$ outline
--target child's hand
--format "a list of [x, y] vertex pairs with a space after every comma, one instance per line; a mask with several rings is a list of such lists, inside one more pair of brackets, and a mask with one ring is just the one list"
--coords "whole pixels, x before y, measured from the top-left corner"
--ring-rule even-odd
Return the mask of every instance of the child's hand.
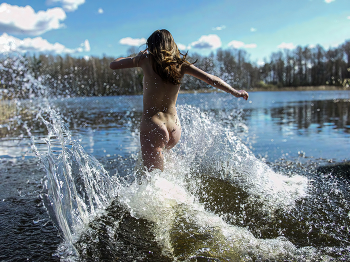
[[248, 100], [249, 96], [249, 94], [244, 90], [240, 90], [238, 91], [240, 94], [239, 98], [240, 97], [242, 97], [246, 100]]

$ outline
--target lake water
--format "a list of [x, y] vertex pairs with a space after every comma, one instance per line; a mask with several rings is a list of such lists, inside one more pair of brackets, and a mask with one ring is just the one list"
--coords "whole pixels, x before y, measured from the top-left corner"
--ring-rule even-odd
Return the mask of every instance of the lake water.
[[350, 91], [302, 91], [298, 92], [253, 92], [247, 102], [222, 93], [180, 94], [178, 100], [178, 111], [182, 126], [182, 137], [180, 143], [166, 155], [166, 168], [164, 173], [155, 172], [142, 174], [139, 153], [138, 127], [142, 111], [142, 96], [46, 99], [1, 102], [0, 181], [0, 261], [21, 261], [27, 258], [31, 261], [81, 260], [86, 261], [278, 261], [345, 261], [350, 259], [350, 229], [349, 181], [338, 175], [318, 173], [317, 167], [334, 162], [348, 161], [350, 157]]

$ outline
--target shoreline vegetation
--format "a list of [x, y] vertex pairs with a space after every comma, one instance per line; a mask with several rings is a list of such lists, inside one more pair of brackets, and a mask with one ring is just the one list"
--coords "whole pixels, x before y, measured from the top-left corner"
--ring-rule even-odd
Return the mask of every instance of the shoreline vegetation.
[[[340, 86], [332, 86], [322, 85], [320, 86], [308, 86], [288, 87], [274, 87], [258, 88], [254, 88], [246, 89], [247, 92], [274, 92], [279, 91], [277, 92], [290, 91], [327, 91], [342, 90], [346, 90], [350, 91], [350, 88], [345, 86], [346, 87]], [[180, 93], [186, 94], [193, 93], [205, 93], [220, 92], [224, 92], [224, 91], [217, 89], [211, 88], [213, 89], [208, 89], [188, 90], [184, 90], [180, 89]]]
[[[216, 75], [238, 90], [244, 89], [249, 92], [262, 91], [327, 90], [350, 89], [350, 39], [341, 45], [325, 50], [320, 44], [313, 47], [307, 46], [303, 47], [299, 46], [292, 50], [285, 49], [271, 54], [269, 62], [266, 58], [264, 63], [251, 62], [249, 55], [244, 49], [218, 49], [207, 56], [203, 56], [196, 53], [190, 53], [187, 57], [188, 62], [195, 62], [196, 66], [211, 74]], [[107, 96], [142, 94], [142, 85], [143, 73], [141, 68], [133, 68], [114, 71], [109, 68], [110, 63], [115, 57], [79, 57], [44, 54], [36, 55], [0, 54], [0, 99], [29, 98], [45, 96], [56, 97]], [[212, 87], [197, 79], [186, 75], [182, 80], [181, 93], [210, 92], [216, 91]], [[127, 56], [132, 56], [138, 53], [137, 47], [133, 47], [128, 50]]]

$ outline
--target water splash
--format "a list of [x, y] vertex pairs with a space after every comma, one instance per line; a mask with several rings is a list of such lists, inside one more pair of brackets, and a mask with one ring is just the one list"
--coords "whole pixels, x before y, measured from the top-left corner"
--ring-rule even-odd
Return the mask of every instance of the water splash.
[[1, 72], [0, 79], [0, 100], [11, 99], [29, 99], [47, 97], [49, 96], [49, 89], [44, 83], [46, 78], [51, 77], [47, 75], [37, 75], [33, 71], [33, 63], [29, 62], [30, 58], [14, 53], [10, 54], [3, 54], [0, 58], [0, 68]]
[[196, 173], [210, 173], [242, 188], [253, 198], [260, 201], [264, 206], [268, 210], [280, 208], [286, 209], [293, 208], [296, 201], [297, 200], [307, 196], [307, 190], [308, 182], [307, 178], [299, 175], [289, 176], [274, 172], [268, 165], [257, 159], [235, 134], [231, 129], [225, 128], [204, 113], [197, 109], [190, 106], [185, 106], [180, 108], [179, 112], [183, 133], [180, 146], [174, 150], [176, 155], [185, 156], [184, 162]]
[[[241, 121], [235, 121], [235, 114], [217, 117], [190, 106], [180, 106], [178, 110], [182, 125], [182, 140], [173, 151], [166, 154], [165, 172], [144, 172], [144, 176], [137, 180], [140, 169], [136, 161], [125, 161], [125, 176], [108, 173], [102, 164], [86, 152], [77, 139], [73, 137], [65, 123], [66, 119], [44, 99], [49, 93], [41, 77], [35, 77], [25, 66], [23, 58], [13, 57], [0, 65], [3, 72], [1, 81], [12, 86], [2, 98], [20, 97], [39, 98], [30, 103], [28, 119], [35, 115], [34, 122], [44, 124], [47, 134], [43, 137], [36, 137], [36, 126], [26, 121], [27, 113], [17, 112], [27, 110], [19, 99], [3, 108], [11, 114], [2, 126], [12, 129], [25, 127], [33, 141], [33, 149], [42, 162], [47, 172], [45, 183], [46, 191], [45, 200], [52, 217], [57, 223], [65, 240], [57, 251], [62, 260], [103, 261], [123, 260], [128, 261], [201, 261], [259, 261], [263, 260], [284, 261], [328, 261], [332, 258], [322, 254], [341, 255], [344, 261], [349, 255], [347, 222], [349, 218], [348, 196], [343, 195], [334, 177], [319, 178], [319, 185], [327, 179], [329, 185], [314, 186], [308, 195], [308, 179], [302, 175], [296, 175], [290, 172], [276, 172], [263, 162], [257, 159], [236, 134], [237, 129], [247, 129]], [[227, 118], [229, 123], [226, 127], [215, 118]], [[318, 248], [305, 247], [309, 242]], [[301, 205], [302, 201], [309, 202], [308, 206]], [[321, 240], [311, 242], [312, 237]], [[345, 225], [338, 225], [339, 221]]]
[[101, 213], [109, 204], [118, 191], [119, 184], [114, 178], [109, 176], [108, 172], [104, 168], [94, 157], [86, 153], [82, 147], [71, 135], [58, 113], [46, 103], [41, 104], [40, 109], [37, 114], [37, 119], [45, 124], [49, 133], [44, 140], [47, 146], [47, 151], [43, 152], [39, 151], [36, 144], [41, 142], [35, 140], [35, 136], [31, 136], [33, 141], [33, 150], [40, 159], [47, 172], [45, 184], [47, 191], [47, 196], [50, 206], [54, 211], [55, 218], [63, 234], [69, 252], [74, 252], [74, 244], [79, 233], [90, 221]]
[[[86, 153], [83, 147], [71, 134], [58, 110], [51, 107], [48, 100], [42, 99], [36, 104], [31, 104], [31, 110], [36, 116], [36, 121], [43, 123], [47, 130], [47, 134], [44, 138], [36, 137], [30, 133], [36, 129], [27, 125], [26, 121], [18, 120], [27, 130], [33, 142], [33, 149], [45, 167], [47, 174], [45, 181], [47, 206], [59, 226], [65, 240], [57, 251], [62, 259], [70, 261], [79, 259], [86, 260], [102, 260], [106, 256], [112, 259], [123, 257], [127, 261], [132, 261], [136, 258], [147, 260], [151, 255], [153, 261], [207, 259], [243, 261], [262, 259], [282, 260], [290, 258], [295, 259], [304, 256], [312, 257], [315, 249], [299, 249], [284, 237], [269, 239], [260, 239], [247, 228], [235, 225], [241, 218], [247, 219], [250, 215], [244, 213], [248, 210], [245, 206], [259, 206], [254, 215], [274, 216], [275, 212], [281, 209], [287, 212], [295, 207], [297, 201], [307, 197], [307, 178], [300, 176], [288, 176], [275, 172], [251, 153], [234, 132], [239, 128], [245, 128], [241, 121], [230, 121], [229, 127], [224, 127], [211, 116], [194, 107], [181, 105], [178, 109], [182, 128], [181, 143], [171, 152], [166, 153], [165, 172], [144, 172], [144, 176], [138, 180], [139, 166], [128, 166], [127, 177], [121, 177], [117, 174], [109, 174], [97, 159]], [[228, 189], [238, 204], [233, 208], [223, 208], [225, 201], [213, 199], [212, 191], [221, 193]], [[31, 86], [26, 86], [27, 82], [39, 87], [44, 86], [41, 79], [13, 77], [23, 82], [14, 83], [26, 89], [32, 90]], [[145, 248], [150, 249], [152, 254], [145, 252]], [[41, 97], [48, 94], [44, 92], [39, 93]]]
[[[95, 241], [101, 238], [100, 232], [101, 226], [96, 227], [96, 221], [105, 221], [102, 227], [107, 228], [103, 237], [115, 254], [125, 249], [125, 244], [111, 244], [126, 241], [117, 238], [123, 225], [126, 214], [133, 219], [145, 219], [155, 244], [161, 249], [159, 256], [171, 259], [187, 259], [205, 257], [212, 257], [230, 259], [247, 258], [243, 262], [255, 258], [273, 259], [297, 256], [300, 251], [290, 242], [284, 238], [265, 240], [256, 238], [248, 229], [229, 224], [225, 219], [225, 214], [219, 215], [206, 209], [200, 194], [205, 176], [222, 180], [237, 186], [250, 196], [249, 201], [262, 203], [272, 214], [277, 208], [291, 209], [295, 201], [306, 196], [307, 179], [297, 176], [297, 179], [278, 174], [256, 158], [251, 153], [234, 134], [211, 119], [199, 110], [189, 106], [179, 107], [179, 114], [182, 121], [183, 135], [181, 143], [171, 152], [166, 153], [165, 172], [144, 172], [143, 178], [137, 179], [137, 166], [130, 168], [131, 183], [126, 185], [118, 175], [111, 176], [95, 158], [87, 154], [81, 146], [72, 136], [58, 113], [47, 104], [37, 113], [37, 118], [46, 125], [48, 132], [45, 142], [47, 146], [47, 152], [40, 152], [35, 145], [39, 141], [33, 140], [34, 150], [42, 161], [48, 174], [46, 183], [48, 196], [58, 222], [66, 241], [60, 248], [61, 256], [71, 260], [79, 253], [87, 258], [95, 252], [85, 253]], [[113, 201], [117, 203], [118, 208], [113, 210]], [[112, 210], [113, 215], [109, 216], [107, 210]], [[209, 194], [211, 188], [204, 191]], [[97, 232], [91, 228], [100, 228]], [[107, 223], [105, 217], [112, 221]], [[141, 251], [139, 256], [145, 258]]]
[[[168, 159], [164, 172], [154, 171], [146, 174], [140, 183], [134, 183], [130, 186], [121, 188], [118, 200], [130, 213], [132, 217], [139, 219], [146, 219], [152, 226], [154, 238], [162, 250], [162, 255], [174, 261], [182, 261], [204, 259], [218, 261], [248, 261], [265, 260], [284, 261], [288, 259], [299, 261], [303, 258], [319, 257], [315, 248], [303, 248], [299, 249], [283, 236], [273, 239], [260, 239], [254, 236], [248, 229], [227, 223], [223, 217], [207, 210], [203, 204], [197, 198], [194, 192], [188, 191], [188, 177], [190, 169], [173, 159], [169, 160], [172, 156], [167, 155]], [[329, 261], [326, 255], [322, 261]], [[119, 228], [122, 223], [118, 222]], [[213, 189], [208, 187], [207, 191]]]

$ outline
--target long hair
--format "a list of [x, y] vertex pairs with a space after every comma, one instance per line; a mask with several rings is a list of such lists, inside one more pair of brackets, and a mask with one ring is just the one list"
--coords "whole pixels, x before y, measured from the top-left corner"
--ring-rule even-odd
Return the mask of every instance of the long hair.
[[147, 45], [148, 51], [152, 58], [151, 61], [153, 70], [161, 77], [163, 81], [172, 83], [176, 85], [179, 84], [182, 76], [181, 73], [181, 66], [183, 63], [190, 64], [186, 59], [187, 53], [185, 55], [181, 54], [170, 32], [165, 29], [160, 30], [156, 30], [147, 40]]

